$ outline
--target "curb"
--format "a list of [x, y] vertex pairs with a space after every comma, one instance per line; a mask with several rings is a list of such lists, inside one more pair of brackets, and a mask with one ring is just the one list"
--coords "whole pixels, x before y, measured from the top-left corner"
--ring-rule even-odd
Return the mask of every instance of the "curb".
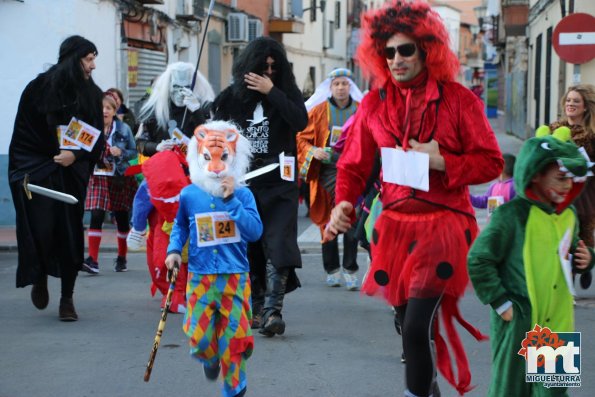
[[[298, 243], [299, 249], [301, 254], [321, 254], [321, 247], [320, 243]], [[0, 252], [18, 252], [18, 247], [16, 243], [9, 243], [0, 245]], [[117, 246], [106, 246], [100, 248], [99, 253], [117, 253]], [[133, 251], [129, 250], [128, 253], [129, 254], [145, 253], [147, 251]], [[358, 253], [366, 253], [368, 252], [359, 246]], [[342, 247], [340, 247], [339, 252], [342, 253]]]

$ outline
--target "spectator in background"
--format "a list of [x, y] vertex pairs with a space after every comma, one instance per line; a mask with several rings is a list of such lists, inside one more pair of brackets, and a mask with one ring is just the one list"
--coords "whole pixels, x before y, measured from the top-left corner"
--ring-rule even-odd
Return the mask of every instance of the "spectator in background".
[[115, 94], [116, 103], [117, 107], [116, 115], [118, 119], [122, 121], [128, 125], [134, 134], [138, 128], [137, 121], [135, 115], [132, 110], [128, 108], [125, 104], [124, 97], [122, 91], [116, 88], [110, 88], [105, 92], [109, 92]]
[[[549, 125], [552, 131], [561, 126], [568, 126], [571, 131], [571, 137], [577, 146], [584, 148], [591, 161], [595, 161], [595, 86], [590, 84], [579, 84], [569, 88], [561, 99], [560, 106], [563, 115], [560, 120]], [[595, 181], [589, 177], [582, 192], [574, 202], [578, 214], [580, 230], [578, 234], [588, 247], [594, 248], [595, 216]], [[583, 289], [587, 289], [592, 284], [592, 274], [590, 271], [580, 275], [580, 284]]]
[[[342, 127], [356, 111], [363, 94], [351, 79], [352, 73], [349, 69], [339, 68], [332, 71], [326, 80], [321, 83], [314, 94], [306, 103], [309, 120], [308, 127], [297, 134], [299, 176], [309, 184], [311, 201], [310, 217], [321, 229], [321, 236], [330, 218], [330, 212], [334, 205], [336, 172], [336, 164], [340, 156], [334, 149], [342, 134]], [[356, 272], [360, 269], [357, 263], [358, 240], [355, 235], [355, 229], [353, 226], [344, 236], [343, 262], [341, 267], [337, 238], [322, 244], [323, 267], [326, 273], [326, 284], [331, 287], [341, 286], [341, 274], [344, 278], [346, 288], [353, 291], [358, 289]]]
[[514, 155], [506, 153], [507, 154], [503, 154], [504, 164], [503, 170], [499, 177], [499, 180], [490, 185], [486, 193], [482, 195], [470, 195], [473, 207], [478, 208], [488, 208], [488, 218], [498, 206], [509, 201], [515, 197], [516, 193], [514, 189], [513, 175], [515, 162], [516, 159]]
[[106, 144], [98, 165], [96, 165], [89, 182], [85, 204], [85, 209], [91, 212], [90, 226], [88, 232], [88, 245], [89, 255], [83, 263], [83, 270], [91, 274], [99, 274], [98, 258], [99, 248], [102, 237], [102, 227], [106, 211], [113, 211], [117, 226], [117, 238], [118, 252], [117, 257], [114, 261], [114, 272], [127, 272], [127, 245], [126, 240], [129, 230], [129, 213], [137, 186], [135, 177], [123, 175], [129, 166], [129, 161], [137, 156], [137, 152], [133, 134], [129, 126], [116, 117], [117, 105], [116, 95], [111, 91], [107, 91], [104, 95], [103, 101], [104, 137]]

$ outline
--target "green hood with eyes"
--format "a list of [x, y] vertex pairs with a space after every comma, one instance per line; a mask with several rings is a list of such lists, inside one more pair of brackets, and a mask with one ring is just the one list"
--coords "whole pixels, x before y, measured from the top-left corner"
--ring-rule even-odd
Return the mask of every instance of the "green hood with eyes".
[[544, 203], [538, 203], [526, 194], [533, 177], [551, 163], [557, 163], [562, 171], [573, 178], [573, 187], [566, 201], [556, 208], [557, 212], [567, 207], [581, 191], [588, 175], [592, 175], [589, 168], [594, 164], [589, 161], [585, 151], [578, 148], [570, 139], [570, 130], [566, 127], [557, 128], [550, 136], [550, 128], [542, 125], [536, 132], [536, 136], [527, 140], [523, 145], [517, 157], [514, 169], [515, 188], [519, 196], [534, 202], [542, 207]]

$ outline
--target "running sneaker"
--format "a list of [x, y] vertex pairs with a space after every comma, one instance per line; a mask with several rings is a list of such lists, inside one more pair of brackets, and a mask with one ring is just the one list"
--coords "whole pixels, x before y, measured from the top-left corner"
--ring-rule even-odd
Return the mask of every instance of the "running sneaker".
[[358, 283], [357, 285], [358, 280], [356, 274], [354, 273], [343, 272], [343, 276], [345, 281], [345, 285], [348, 291], [354, 291], [358, 290]]
[[126, 240], [128, 249], [131, 251], [142, 251], [146, 249], [146, 231], [142, 232], [138, 231], [133, 228], [131, 228], [128, 235]]
[[83, 261], [82, 270], [90, 274], [91, 274], [95, 275], [99, 273], [98, 264], [98, 262], [94, 261], [92, 257], [89, 256]]
[[339, 287], [341, 284], [341, 275], [339, 271], [334, 272], [336, 273], [327, 274], [326, 282], [327, 286], [332, 287]]
[[114, 271], [117, 272], [127, 272], [127, 261], [124, 257], [118, 256], [114, 261]]

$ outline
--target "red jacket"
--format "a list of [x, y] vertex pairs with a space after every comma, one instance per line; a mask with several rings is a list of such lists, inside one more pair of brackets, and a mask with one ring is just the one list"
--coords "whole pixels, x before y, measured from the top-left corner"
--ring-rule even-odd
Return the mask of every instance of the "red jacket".
[[[408, 187], [389, 183], [382, 183], [382, 200], [384, 209], [393, 209], [403, 212], [426, 212], [435, 207], [427, 202], [474, 216], [474, 212], [471, 205], [467, 186], [484, 183], [494, 179], [500, 174], [503, 167], [503, 159], [496, 139], [484, 112], [484, 105], [472, 92], [455, 82], [438, 83], [429, 76], [426, 83], [424, 103], [426, 109], [412, 109], [417, 112], [422, 111], [419, 131], [412, 132], [410, 138], [415, 138], [423, 144], [435, 138], [445, 161], [445, 172], [431, 170], [429, 176], [430, 191], [426, 192]], [[396, 84], [390, 80], [382, 91], [375, 89], [365, 96], [356, 114], [350, 135], [337, 166], [336, 202], [347, 201], [355, 205], [372, 170], [375, 154], [379, 148], [401, 146], [404, 136], [405, 101]]]

